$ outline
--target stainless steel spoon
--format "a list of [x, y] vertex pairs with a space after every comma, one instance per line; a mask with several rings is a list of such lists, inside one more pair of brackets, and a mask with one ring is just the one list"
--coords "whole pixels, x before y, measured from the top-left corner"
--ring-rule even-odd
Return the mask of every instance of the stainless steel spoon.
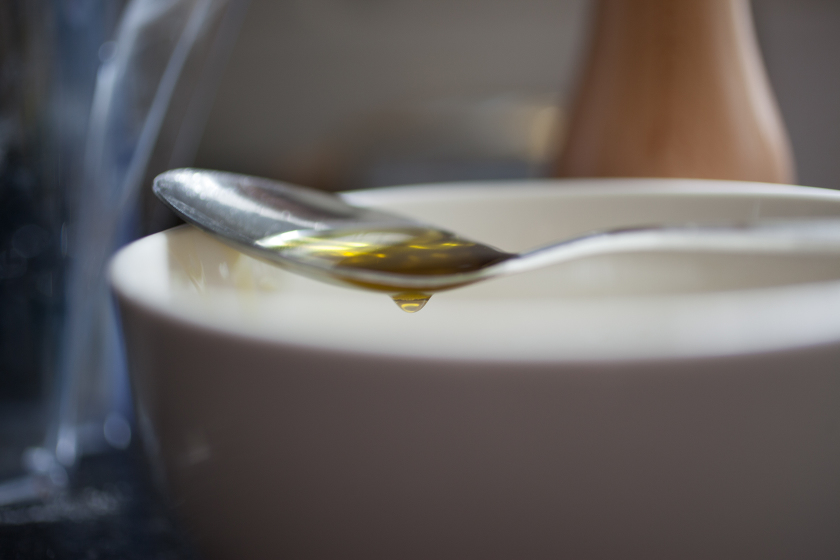
[[[428, 294], [503, 275], [514, 274], [581, 257], [607, 253], [646, 250], [709, 250], [733, 252], [819, 252], [840, 253], [840, 220], [795, 221], [717, 226], [659, 225], [600, 231], [560, 241], [519, 254], [510, 254], [392, 213], [349, 205], [339, 197], [316, 190], [265, 179], [231, 173], [187, 168], [165, 172], [155, 179], [153, 191], [183, 219], [245, 253], [320, 280], [390, 293], [405, 311], [417, 311], [428, 298]], [[415, 241], [418, 232], [435, 232], [436, 241], [427, 246]], [[441, 252], [449, 254], [444, 267], [426, 266], [427, 262], [441, 256]], [[399, 246], [401, 261], [388, 260], [388, 249]], [[406, 255], [414, 265], [404, 267]], [[464, 251], [450, 250], [454, 243]], [[478, 260], [469, 256], [481, 254]]]

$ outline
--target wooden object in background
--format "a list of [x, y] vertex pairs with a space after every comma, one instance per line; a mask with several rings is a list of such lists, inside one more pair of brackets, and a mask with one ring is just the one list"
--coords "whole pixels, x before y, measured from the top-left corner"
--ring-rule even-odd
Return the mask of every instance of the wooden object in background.
[[779, 182], [793, 182], [793, 166], [789, 142], [765, 72], [756, 39], [748, 0], [599, 0], [596, 8], [592, 42], [576, 97], [564, 150], [555, 169], [555, 176], [606, 176], [684, 177]]

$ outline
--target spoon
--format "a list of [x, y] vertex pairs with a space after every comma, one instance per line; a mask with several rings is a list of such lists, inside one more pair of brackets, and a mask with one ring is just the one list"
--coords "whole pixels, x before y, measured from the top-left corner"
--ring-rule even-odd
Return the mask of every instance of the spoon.
[[659, 225], [599, 231], [560, 241], [519, 254], [508, 253], [432, 226], [380, 210], [351, 206], [335, 195], [300, 186], [233, 173], [186, 168], [168, 171], [155, 178], [153, 192], [183, 219], [245, 253], [318, 280], [388, 293], [404, 311], [415, 312], [423, 307], [433, 293], [504, 275], [519, 273], [564, 261], [600, 254], [644, 250], [712, 250], [732, 252], [819, 252], [840, 253], [840, 220], [765, 222], [719, 226]]

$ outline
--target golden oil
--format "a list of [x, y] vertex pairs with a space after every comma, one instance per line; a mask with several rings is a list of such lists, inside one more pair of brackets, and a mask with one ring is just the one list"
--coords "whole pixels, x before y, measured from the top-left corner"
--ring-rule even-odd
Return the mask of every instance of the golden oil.
[[[291, 232], [267, 238], [258, 243], [263, 247], [275, 250], [283, 256], [299, 261], [314, 262], [333, 268], [365, 270], [410, 275], [445, 275], [457, 273], [472, 272], [511, 258], [510, 254], [441, 230], [418, 227], [401, 227], [354, 230], [311, 230]], [[396, 284], [382, 285], [349, 280], [336, 273], [335, 277], [364, 288], [388, 292], [401, 309], [410, 313], [418, 312], [426, 303], [432, 294], [414, 290], [410, 287]]]
[[426, 293], [418, 292], [407, 292], [396, 294], [391, 296], [393, 300], [402, 311], [409, 313], [415, 313], [422, 309], [430, 299], [431, 295]]

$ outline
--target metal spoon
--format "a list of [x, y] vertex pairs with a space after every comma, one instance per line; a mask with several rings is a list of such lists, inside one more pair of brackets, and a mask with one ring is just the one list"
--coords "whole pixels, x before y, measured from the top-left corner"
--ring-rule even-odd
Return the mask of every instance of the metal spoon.
[[[635, 227], [595, 232], [517, 254], [507, 253], [419, 222], [382, 211], [349, 205], [337, 196], [290, 184], [238, 174], [196, 169], [177, 169], [158, 175], [152, 190], [183, 219], [245, 253], [319, 280], [387, 292], [405, 311], [418, 311], [432, 293], [503, 275], [514, 274], [581, 257], [607, 253], [646, 250], [711, 250], [733, 252], [819, 252], [840, 253], [840, 220], [796, 221], [699, 227], [695, 225]], [[433, 240], [417, 241], [417, 235], [431, 232]], [[443, 266], [434, 264], [443, 257]], [[398, 258], [392, 259], [395, 246]]]

